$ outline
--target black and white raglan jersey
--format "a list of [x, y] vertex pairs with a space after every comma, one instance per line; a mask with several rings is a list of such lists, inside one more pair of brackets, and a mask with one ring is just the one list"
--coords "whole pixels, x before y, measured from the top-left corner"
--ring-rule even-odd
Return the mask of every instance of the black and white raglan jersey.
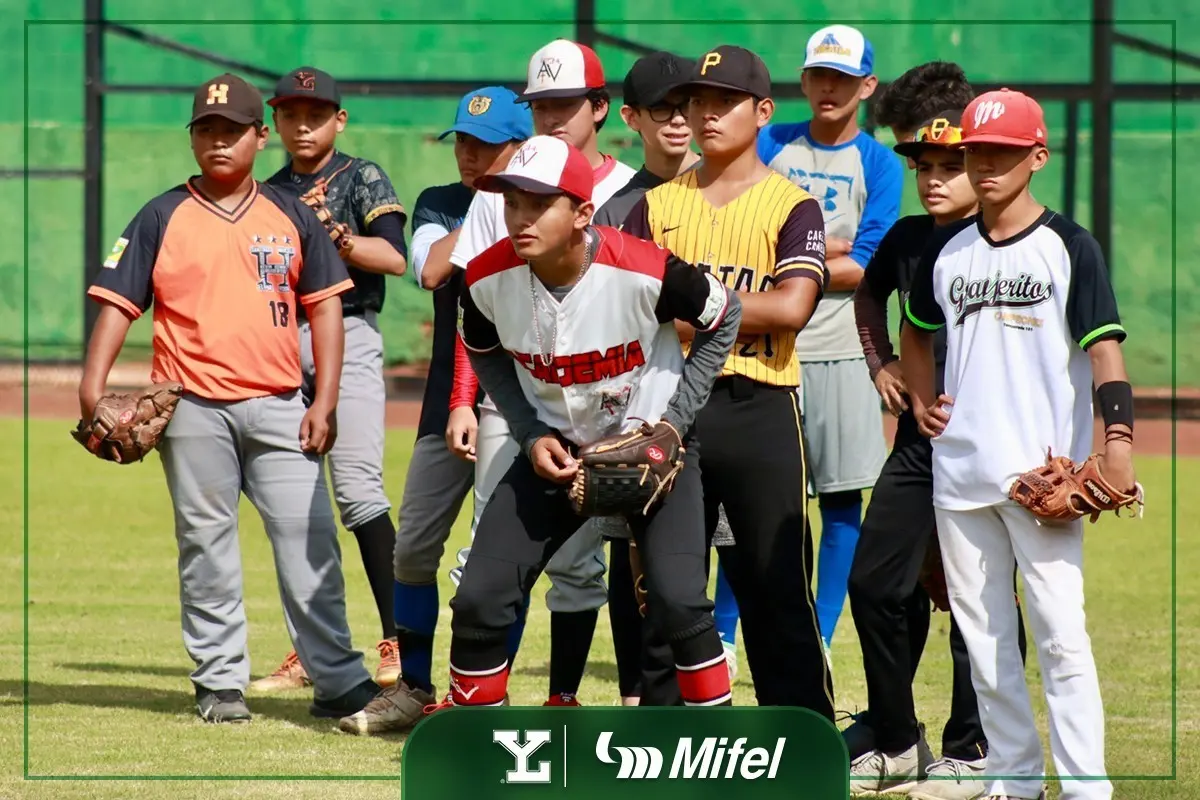
[[941, 509], [966, 510], [1005, 502], [1014, 477], [1045, 462], [1047, 449], [1080, 461], [1093, 452], [1092, 369], [1086, 349], [1100, 340], [1126, 338], [1103, 255], [1095, 239], [1083, 228], [1048, 209], [1029, 228], [1002, 242], [993, 242], [976, 216], [938, 231], [918, 266], [904, 312], [908, 322], [930, 331], [946, 327], [946, 393], [955, 400], [945, 432], [933, 440], [934, 505]]

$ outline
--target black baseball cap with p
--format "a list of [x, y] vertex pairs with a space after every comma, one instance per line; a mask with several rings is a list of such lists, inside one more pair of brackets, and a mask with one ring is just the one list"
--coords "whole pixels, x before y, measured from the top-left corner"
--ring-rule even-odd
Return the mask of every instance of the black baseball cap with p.
[[683, 87], [686, 92], [690, 87], [709, 86], [747, 93], [760, 100], [771, 97], [771, 77], [765, 62], [753, 51], [733, 45], [721, 45], [706, 53], [696, 60], [691, 73]]
[[336, 82], [330, 74], [310, 66], [301, 66], [291, 71], [279, 79], [275, 86], [272, 98], [266, 102], [273, 108], [288, 99], [306, 99], [329, 103], [339, 108], [341, 104], [341, 95]]
[[263, 98], [258, 89], [233, 73], [224, 73], [206, 81], [198, 87], [194, 95], [192, 115], [188, 128], [204, 117], [219, 116], [241, 124], [249, 124], [262, 125], [264, 121]]

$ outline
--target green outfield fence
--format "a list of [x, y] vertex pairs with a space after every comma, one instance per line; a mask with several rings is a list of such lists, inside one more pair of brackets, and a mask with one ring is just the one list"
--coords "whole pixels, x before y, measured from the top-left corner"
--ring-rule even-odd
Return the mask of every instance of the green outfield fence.
[[[979, 89], [1004, 85], [1032, 92], [1046, 107], [1054, 157], [1035, 185], [1038, 198], [1091, 228], [1108, 253], [1130, 336], [1127, 352], [1133, 381], [1141, 385], [1170, 386], [1173, 320], [1178, 324], [1178, 384], [1200, 389], [1200, 356], [1182, 345], [1200, 339], [1197, 252], [1200, 247], [1200, 213], [1191, 210], [1191, 189], [1200, 177], [1200, 56], [1200, 6], [1172, 1], [984, 0], [955, 7], [955, 22], [928, 21], [938, 8], [911, 0], [712, 0], [699, 9], [690, 0], [665, 0], [649, 5], [628, 0], [538, 0], [505, 6], [483, 0], [444, 0], [435, 6], [338, 0], [213, 0], [195, 8], [149, 0], [0, 0], [3, 18], [30, 22], [0, 28], [0, 153], [0, 205], [25, 212], [29, 229], [29, 353], [31, 360], [78, 362], [92, 318], [82, 290], [129, 218], [150, 198], [194, 172], [184, 128], [194, 85], [228, 68], [268, 90], [277, 75], [306, 62], [327, 70], [343, 82], [350, 119], [343, 149], [381, 162], [410, 210], [421, 188], [455, 179], [451, 148], [435, 138], [452, 117], [458, 96], [490, 82], [522, 86], [529, 54], [553, 37], [576, 38], [597, 48], [617, 99], [623, 74], [639, 53], [659, 48], [695, 55], [719, 43], [743, 44], [761, 53], [773, 72], [781, 121], [807, 117], [796, 73], [808, 35], [830, 21], [856, 24], [873, 40], [881, 82], [932, 58], [959, 61]], [[391, 279], [383, 321], [388, 363], [420, 363], [429, 349], [430, 299], [407, 278]], [[0, 255], [0, 359], [22, 357], [24, 263], [13, 247]], [[641, 162], [636, 142], [614, 112], [602, 132], [604, 148], [634, 165]], [[150, 329], [146, 319], [133, 326], [127, 358], [146, 358]], [[263, 178], [284, 162], [275, 139], [258, 164]], [[1172, 222], [1177, 232], [1177, 293], [1172, 304]], [[905, 198], [906, 214], [919, 209], [910, 185]], [[1171, 206], [1175, 181], [1181, 202]]]

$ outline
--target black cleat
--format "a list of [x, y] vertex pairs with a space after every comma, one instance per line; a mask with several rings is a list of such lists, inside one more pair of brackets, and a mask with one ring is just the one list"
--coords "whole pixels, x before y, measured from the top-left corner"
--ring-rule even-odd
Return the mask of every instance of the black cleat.
[[197, 686], [196, 691], [196, 707], [200, 718], [206, 722], [215, 723], [248, 723], [251, 719], [251, 714], [246, 703], [242, 692], [234, 689], [220, 690], [212, 690]]
[[314, 700], [309, 709], [311, 715], [315, 717], [332, 718], [340, 718], [350, 716], [360, 711], [383, 690], [373, 680], [366, 680], [341, 696], [326, 700]]

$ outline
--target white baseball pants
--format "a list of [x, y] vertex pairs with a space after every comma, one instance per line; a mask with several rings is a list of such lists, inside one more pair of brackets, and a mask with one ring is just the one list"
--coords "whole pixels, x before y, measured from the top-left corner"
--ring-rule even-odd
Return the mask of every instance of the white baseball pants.
[[966, 642], [984, 731], [989, 743], [988, 794], [1032, 799], [1040, 796], [1045, 762], [1017, 642], [1017, 610], [1012, 597], [1012, 572], [1014, 557], [1026, 587], [1024, 599], [1038, 657], [1049, 714], [1051, 756], [1062, 785], [1062, 800], [1106, 800], [1112, 796], [1112, 784], [1104, 777], [1104, 717], [1096, 667], [1085, 622], [1083, 582], [1083, 521], [1057, 528], [1040, 527], [1026, 509], [1007, 504], [965, 511], [934, 509], [952, 612]]

